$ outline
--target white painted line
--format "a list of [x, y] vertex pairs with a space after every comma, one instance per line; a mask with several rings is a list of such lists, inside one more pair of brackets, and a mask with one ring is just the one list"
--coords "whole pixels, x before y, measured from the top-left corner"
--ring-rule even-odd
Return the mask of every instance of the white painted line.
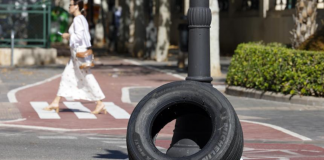
[[117, 146], [121, 148], [127, 149], [127, 146]]
[[87, 108], [83, 106], [80, 102], [63, 102], [66, 106], [68, 108], [73, 111], [76, 116], [80, 119], [97, 119], [97, 117], [93, 114], [91, 114], [91, 111]]
[[220, 91], [225, 91], [226, 89], [226, 85], [213, 85], [213, 87]]
[[132, 87], [123, 87], [122, 90], [122, 96], [121, 101], [124, 103], [132, 103], [130, 99], [130, 95], [129, 91], [130, 89], [143, 88], [152, 88], [154, 89], [158, 87], [146, 86], [134, 86]]
[[301, 135], [297, 133], [290, 131], [281, 127], [270, 124], [258, 122], [250, 121], [246, 120], [242, 120], [240, 121], [250, 123], [262, 125], [268, 127], [278, 130], [291, 136], [295, 137], [304, 141], [311, 141], [313, 140], [309, 138]]
[[71, 129], [68, 131], [104, 131], [119, 130], [127, 130], [127, 128], [95, 128], [93, 129]]
[[123, 109], [111, 102], [104, 102], [105, 106], [106, 109], [108, 113], [112, 115], [114, 118], [119, 119], [128, 119], [130, 118], [130, 114]]
[[125, 59], [124, 61], [128, 62], [135, 65], [142, 66], [142, 64], [133, 60]]
[[129, 92], [130, 87], [126, 87], [122, 88], [122, 95], [121, 99], [123, 103], [131, 103]]
[[18, 102], [16, 98], [16, 95], [15, 95], [18, 91], [32, 87], [46, 83], [51, 81], [57, 78], [61, 77], [61, 74], [54, 76], [45, 80], [32, 84], [28, 85], [15, 89], [12, 90], [7, 93], [7, 97], [8, 97], [10, 103], [16, 103]]
[[37, 113], [40, 119], [60, 119], [60, 117], [56, 112], [55, 110], [50, 111], [46, 111], [42, 109], [46, 107], [50, 105], [46, 102], [30, 102], [31, 105]]
[[106, 140], [107, 141], [111, 140], [122, 141], [126, 141], [126, 139], [124, 138], [109, 138], [95, 137], [88, 137], [88, 139], [93, 140]]
[[38, 136], [39, 139], [52, 139], [59, 140], [57, 139], [61, 140], [59, 139], [63, 140], [72, 139], [77, 139], [77, 137], [69, 136]]
[[293, 155], [302, 156], [300, 154], [292, 151], [286, 150], [279, 150], [279, 151], [289, 154]]
[[15, 136], [21, 136], [24, 134], [20, 133], [0, 133], [0, 136], [10, 137]]
[[0, 127], [8, 127], [13, 128], [28, 129], [40, 130], [53, 131], [59, 131], [66, 132], [70, 131], [69, 129], [57, 128], [46, 127], [34, 126], [21, 125], [7, 124], [0, 123]]
[[157, 149], [162, 150], [166, 150], [168, 149], [158, 146], [156, 146]]
[[0, 127], [8, 127], [12, 128], [29, 129], [37, 130], [54, 131], [67, 132], [84, 131], [103, 131], [120, 130], [127, 130], [127, 128], [101, 128], [85, 129], [70, 129], [58, 128], [44, 127], [36, 126], [20, 125], [8, 124], [0, 123]]
[[11, 123], [25, 121], [26, 119], [27, 118], [23, 118], [21, 119], [12, 120], [4, 121], [0, 121], [2, 123]]
[[157, 71], [168, 74], [169, 75], [170, 75], [179, 79], [184, 80], [187, 78], [178, 74], [169, 73], [169, 72], [155, 68], [147, 66], [144, 65], [140, 63], [133, 60], [125, 59], [124, 61], [135, 65], [142, 66], [149, 69]]

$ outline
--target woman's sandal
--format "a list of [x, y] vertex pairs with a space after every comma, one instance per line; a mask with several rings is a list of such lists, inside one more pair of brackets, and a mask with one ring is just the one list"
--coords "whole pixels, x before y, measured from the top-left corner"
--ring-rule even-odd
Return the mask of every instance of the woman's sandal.
[[51, 105], [45, 108], [43, 108], [43, 110], [48, 111], [50, 111], [55, 110], [57, 114], [58, 112], [59, 114], [59, 106], [57, 105], [52, 105], [51, 103]]

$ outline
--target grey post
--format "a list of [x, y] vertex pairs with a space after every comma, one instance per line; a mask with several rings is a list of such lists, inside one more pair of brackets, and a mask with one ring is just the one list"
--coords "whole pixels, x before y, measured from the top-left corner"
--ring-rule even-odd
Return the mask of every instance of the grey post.
[[212, 15], [209, 6], [209, 0], [190, 0], [190, 7], [188, 12], [189, 28], [189, 60], [188, 65], [189, 67], [187, 80], [195, 81], [204, 82], [210, 83], [213, 79], [210, 75], [210, 27], [212, 19]]
[[14, 66], [14, 43], [15, 33], [13, 29], [11, 32], [11, 66]]

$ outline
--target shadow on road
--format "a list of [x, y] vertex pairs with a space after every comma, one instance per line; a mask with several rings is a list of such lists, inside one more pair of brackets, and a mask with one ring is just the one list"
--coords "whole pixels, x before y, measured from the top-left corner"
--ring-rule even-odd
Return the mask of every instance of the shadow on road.
[[97, 158], [112, 159], [124, 159], [128, 158], [128, 155], [120, 151], [116, 150], [105, 150], [109, 153], [105, 154], [98, 154], [92, 158]]

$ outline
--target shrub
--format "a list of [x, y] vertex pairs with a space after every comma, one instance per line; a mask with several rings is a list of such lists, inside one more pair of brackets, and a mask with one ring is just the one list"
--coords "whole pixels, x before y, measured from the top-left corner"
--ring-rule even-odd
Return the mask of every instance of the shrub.
[[269, 45], [267, 46], [260, 43], [249, 43], [247, 44], [240, 44], [236, 50], [231, 63], [227, 77], [226, 82], [229, 86], [240, 86], [248, 88], [252, 88], [265, 91], [272, 91], [295, 95], [296, 94], [318, 96], [324, 96], [324, 91], [323, 87], [324, 81], [324, 52], [307, 51], [295, 50], [286, 48], [280, 45]]

